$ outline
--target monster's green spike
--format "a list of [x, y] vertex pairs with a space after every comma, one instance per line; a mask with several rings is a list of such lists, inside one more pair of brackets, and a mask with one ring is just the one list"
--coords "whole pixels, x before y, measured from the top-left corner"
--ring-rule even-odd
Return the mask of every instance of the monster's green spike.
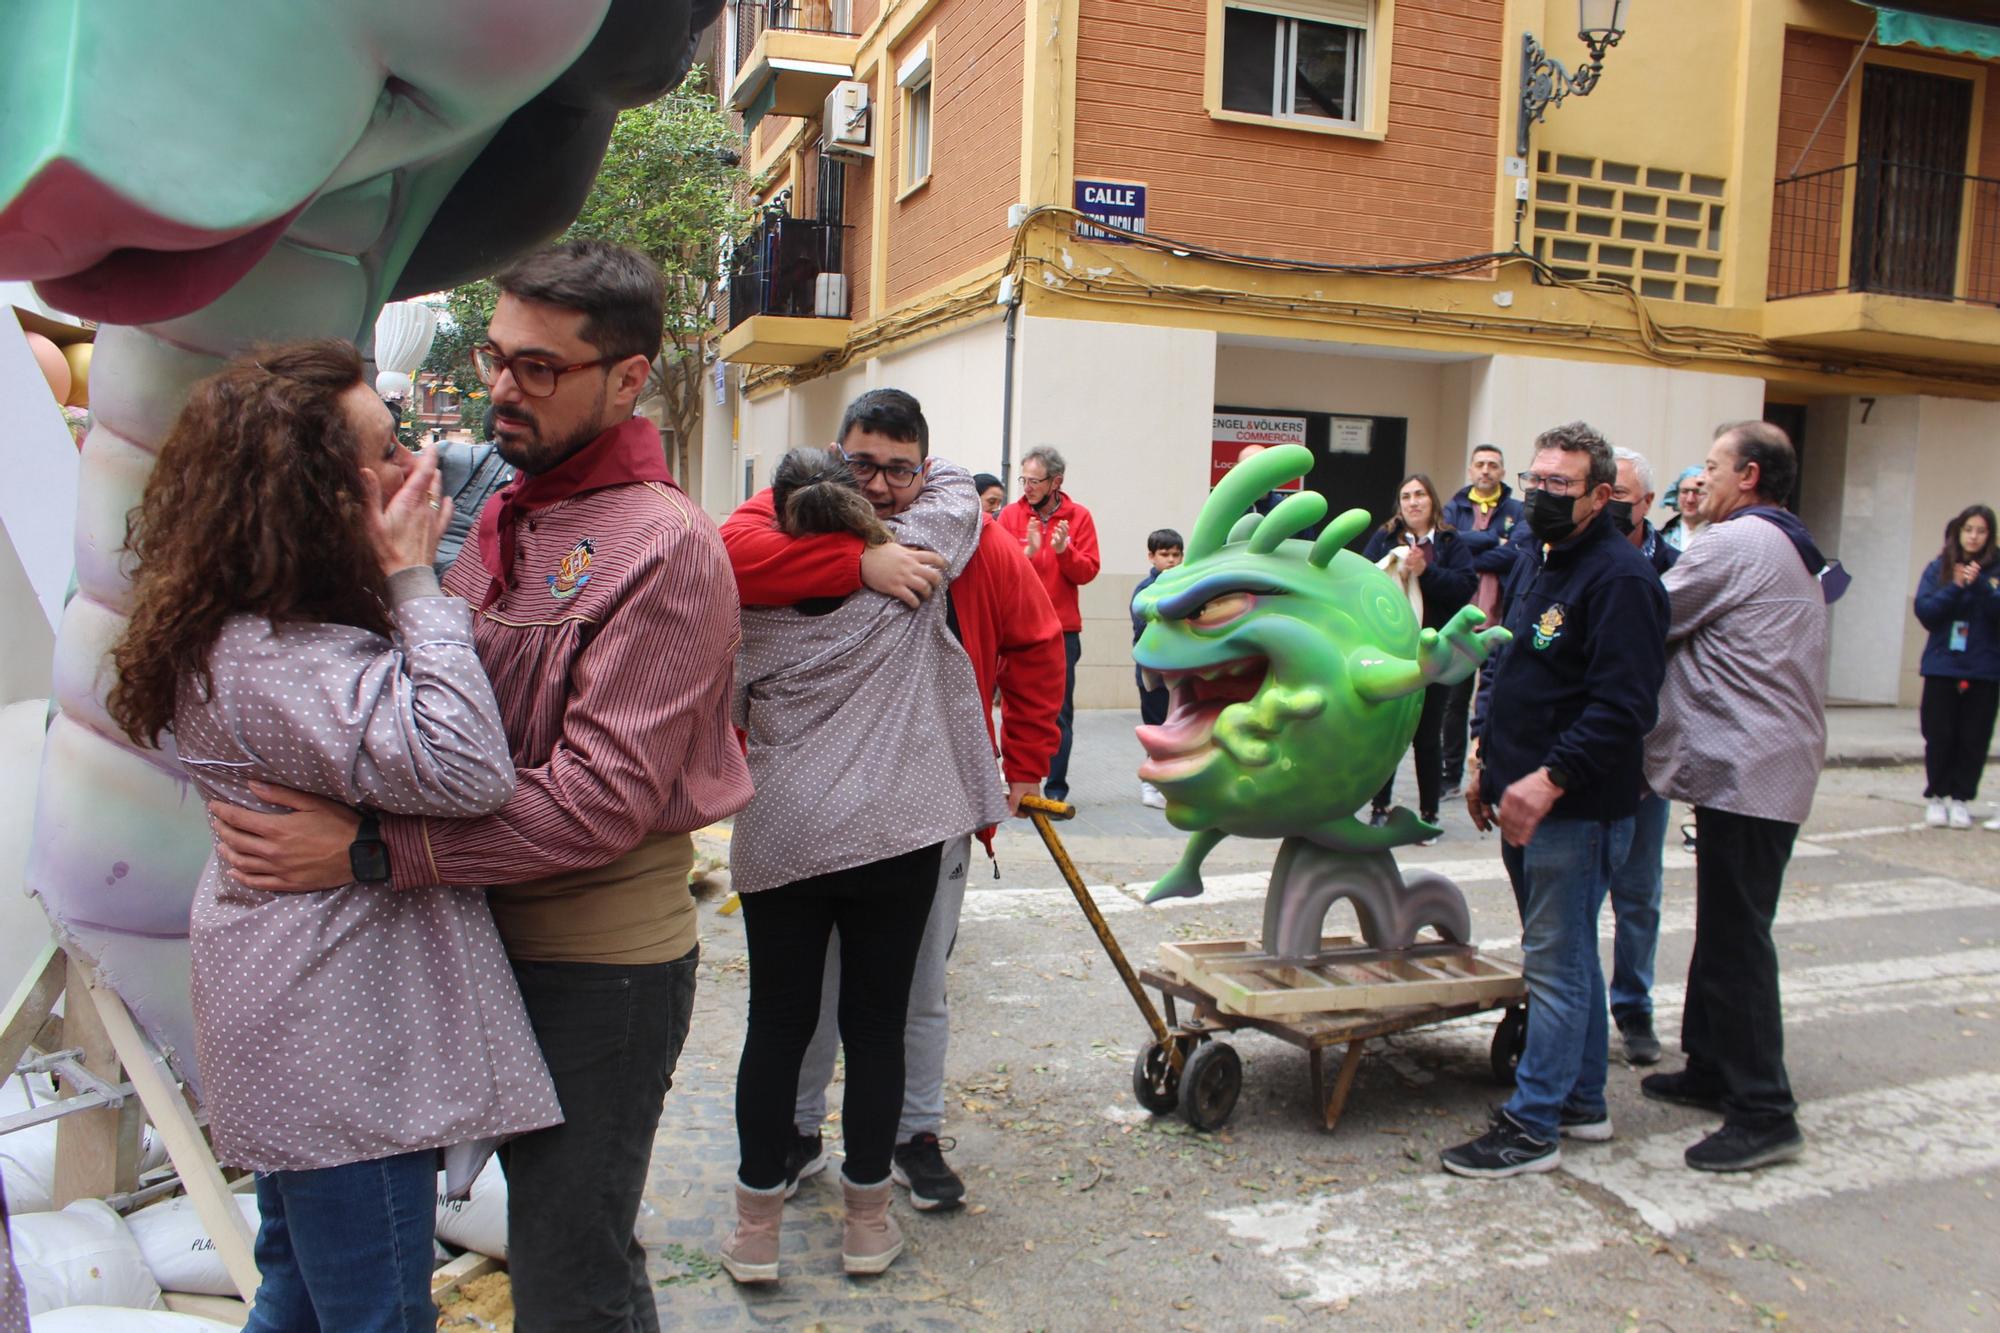
[[1309, 562], [1314, 566], [1323, 568], [1328, 566], [1335, 555], [1370, 525], [1371, 517], [1366, 510], [1357, 508], [1345, 511], [1330, 522], [1317, 539], [1309, 556]]
[[1286, 498], [1266, 517], [1250, 540], [1250, 551], [1255, 554], [1268, 554], [1276, 550], [1281, 542], [1302, 532], [1324, 517], [1328, 507], [1325, 498], [1316, 492], [1302, 492]]
[[1228, 534], [1227, 541], [1232, 544], [1250, 539], [1252, 535], [1263, 523], [1265, 516], [1253, 511], [1238, 519]]
[[1310, 450], [1301, 445], [1282, 445], [1269, 448], [1232, 466], [1205, 503], [1198, 516], [1184, 553], [1187, 564], [1212, 556], [1231, 538], [1232, 531], [1239, 519], [1247, 514], [1258, 500], [1283, 483], [1308, 475], [1314, 461]]

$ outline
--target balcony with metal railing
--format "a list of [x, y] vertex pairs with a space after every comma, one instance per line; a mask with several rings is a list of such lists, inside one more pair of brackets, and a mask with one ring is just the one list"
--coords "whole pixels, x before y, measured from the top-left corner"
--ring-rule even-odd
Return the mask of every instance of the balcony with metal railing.
[[1765, 331], [1771, 339], [1849, 350], [1921, 355], [1937, 343], [1962, 343], [1956, 354], [2000, 361], [2000, 180], [1899, 162], [1867, 159], [1780, 179], [1774, 185]]
[[851, 327], [849, 282], [843, 268], [846, 226], [772, 211], [765, 214], [748, 236], [736, 244], [730, 262], [727, 327], [719, 349], [723, 360], [745, 364], [801, 364], [844, 346]]
[[729, 84], [729, 105], [744, 114], [747, 128], [766, 115], [816, 117], [835, 82], [852, 77], [859, 48], [858, 34], [852, 30], [851, 0], [737, 0], [735, 16], [736, 67]]

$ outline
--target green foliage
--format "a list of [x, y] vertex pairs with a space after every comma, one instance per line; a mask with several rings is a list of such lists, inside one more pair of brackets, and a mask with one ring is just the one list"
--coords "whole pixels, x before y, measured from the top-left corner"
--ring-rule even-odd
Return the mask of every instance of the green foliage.
[[[629, 246], [651, 257], [666, 278], [665, 342], [655, 381], [679, 443], [676, 473], [687, 476], [688, 448], [700, 429], [703, 385], [702, 343], [709, 324], [708, 305], [717, 297], [719, 238], [740, 233], [748, 221], [746, 175], [735, 163], [744, 142], [717, 104], [705, 71], [697, 66], [679, 88], [650, 104], [619, 115], [597, 178], [566, 238], [593, 237]], [[483, 342], [498, 292], [484, 279], [448, 292], [437, 338], [423, 367], [469, 391], [462, 401], [465, 421], [476, 428], [486, 400], [471, 365], [470, 352]]]

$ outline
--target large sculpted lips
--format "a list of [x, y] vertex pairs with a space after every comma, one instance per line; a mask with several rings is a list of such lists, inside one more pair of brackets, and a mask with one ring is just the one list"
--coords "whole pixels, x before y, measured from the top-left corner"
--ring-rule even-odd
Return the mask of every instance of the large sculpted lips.
[[1253, 699], [1264, 684], [1270, 662], [1262, 656], [1248, 656], [1198, 669], [1159, 671], [1141, 668], [1147, 688], [1167, 687], [1171, 690], [1169, 715], [1160, 726], [1141, 726], [1135, 731], [1148, 756], [1137, 771], [1140, 779], [1155, 783], [1183, 780], [1206, 766], [1217, 752], [1213, 735], [1216, 721], [1227, 706]]
[[182, 223], [147, 209], [70, 163], [57, 161], [38, 173], [0, 213], [0, 273], [32, 279], [47, 302], [70, 313], [107, 323], [138, 325], [179, 317], [211, 304], [262, 259], [304, 207], [304, 202], [271, 221], [235, 229], [212, 229]]

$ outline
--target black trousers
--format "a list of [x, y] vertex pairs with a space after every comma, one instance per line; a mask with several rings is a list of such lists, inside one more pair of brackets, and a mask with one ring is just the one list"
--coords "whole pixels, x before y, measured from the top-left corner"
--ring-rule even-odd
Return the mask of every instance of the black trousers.
[[1059, 744], [1051, 759], [1049, 771], [1044, 784], [1044, 793], [1052, 800], [1066, 801], [1069, 794], [1068, 771], [1073, 739], [1074, 693], [1077, 667], [1081, 652], [1079, 632], [1065, 631], [1065, 673], [1063, 699], [1058, 716]]
[[842, 1127], [848, 1180], [867, 1186], [887, 1179], [904, 1095], [905, 1024], [910, 986], [938, 880], [943, 844], [741, 897], [751, 967], [748, 1027], [738, 1072], [736, 1106], [742, 1185], [766, 1190], [784, 1182], [786, 1153], [792, 1142], [800, 1066], [818, 1022], [823, 973], [830, 937], [837, 926], [840, 952], [839, 1033], [847, 1057]]
[[1138, 685], [1141, 719], [1143, 725], [1155, 726], [1163, 724], [1170, 710], [1171, 691], [1163, 687], [1158, 689], [1146, 689], [1142, 681], [1137, 681], [1135, 672], [1135, 680]]
[[1443, 720], [1440, 756], [1443, 788], [1459, 788], [1463, 781], [1465, 761], [1467, 753], [1470, 709], [1477, 689], [1478, 675], [1476, 671], [1463, 681], [1449, 687]]
[[1758, 818], [1697, 806], [1697, 913], [1681, 1040], [1691, 1074], [1720, 1093], [1727, 1121], [1761, 1129], [1790, 1122], [1796, 1110], [1785, 1067], [1778, 966], [1771, 930], [1785, 871], [1799, 827], [1795, 824]]
[[[1438, 812], [1442, 782], [1442, 771], [1440, 754], [1442, 729], [1450, 686], [1433, 685], [1426, 687], [1416, 732], [1412, 742], [1419, 797], [1419, 814], [1432, 817]], [[1373, 800], [1377, 808], [1387, 809], [1393, 802], [1394, 773]]]
[[1920, 709], [1920, 727], [1925, 744], [1926, 798], [1975, 801], [2000, 707], [2000, 682], [1926, 676], [1923, 681]]
[[658, 1333], [655, 1293], [634, 1230], [666, 1094], [691, 1023], [699, 949], [673, 962], [637, 965], [516, 961], [513, 967], [533, 1030], [549, 1068], [566, 1122], [512, 1139], [498, 1153], [508, 1181], [509, 1260], [518, 1328], [543, 1333]]

